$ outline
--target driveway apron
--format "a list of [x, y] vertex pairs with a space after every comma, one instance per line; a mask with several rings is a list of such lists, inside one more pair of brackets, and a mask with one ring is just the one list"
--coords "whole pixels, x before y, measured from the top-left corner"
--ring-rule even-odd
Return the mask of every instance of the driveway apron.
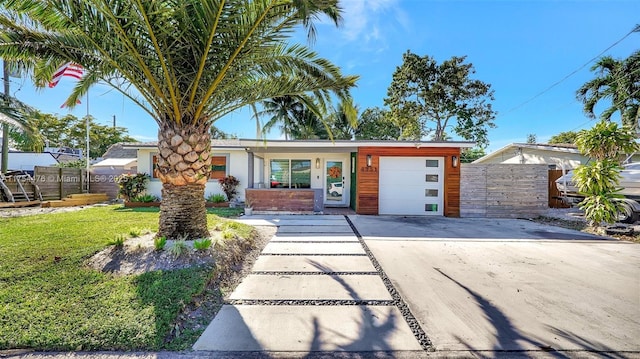
[[431, 217], [373, 216], [348, 216], [368, 248], [374, 255], [430, 338], [433, 348], [439, 353], [470, 351], [484, 357], [497, 357], [503, 352], [525, 356], [543, 354], [552, 357], [587, 357], [640, 358], [640, 245], [523, 220]]
[[270, 225], [278, 227], [277, 232], [261, 253], [250, 273], [228, 298], [226, 303], [192, 348], [201, 351], [245, 352], [251, 351], [286, 352], [320, 352], [331, 351], [354, 352], [387, 351], [421, 351], [428, 348], [428, 340], [401, 302], [363, 243], [355, 234], [345, 216], [282, 215], [278, 216], [254, 216], [239, 221], [252, 225]]

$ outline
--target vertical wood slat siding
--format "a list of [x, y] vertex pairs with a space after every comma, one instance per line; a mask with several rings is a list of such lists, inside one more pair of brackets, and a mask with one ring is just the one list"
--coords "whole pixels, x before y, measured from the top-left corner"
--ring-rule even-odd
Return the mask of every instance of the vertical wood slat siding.
[[541, 215], [548, 207], [548, 165], [494, 164], [463, 164], [461, 174], [461, 215], [465, 217], [514, 218], [529, 218]]
[[549, 208], [568, 208], [571, 207], [558, 198], [562, 196], [562, 194], [557, 188], [555, 181], [564, 175], [563, 170], [548, 170], [548, 192], [549, 190], [548, 199], [548, 204]]
[[[383, 156], [396, 157], [444, 157], [444, 215], [450, 217], [460, 217], [460, 164], [455, 169], [452, 165], [452, 156], [456, 156], [460, 159], [460, 149], [447, 147], [439, 148], [428, 147], [414, 148], [382, 147], [361, 147], [358, 151], [357, 160], [358, 166], [356, 170], [358, 179], [357, 188], [357, 198], [356, 213], [361, 214], [370, 214], [374, 215], [379, 213], [379, 157]], [[367, 155], [372, 155], [372, 165], [369, 170], [366, 166], [366, 159]]]

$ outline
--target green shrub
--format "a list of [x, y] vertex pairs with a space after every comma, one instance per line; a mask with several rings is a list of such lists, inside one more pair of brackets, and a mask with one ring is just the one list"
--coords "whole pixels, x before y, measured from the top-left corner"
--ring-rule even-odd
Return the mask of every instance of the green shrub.
[[124, 174], [117, 177], [116, 181], [119, 187], [119, 196], [126, 201], [132, 201], [132, 199], [137, 197], [141, 195], [145, 190], [150, 178], [148, 174], [142, 173], [136, 174]]
[[135, 238], [139, 237], [141, 236], [143, 231], [140, 229], [134, 228], [130, 228], [128, 233], [130, 237]]
[[588, 164], [579, 166], [574, 172], [574, 180], [579, 191], [585, 198], [580, 204], [580, 208], [585, 211], [585, 217], [591, 225], [597, 225], [602, 222], [613, 223], [617, 220], [617, 214], [623, 210], [619, 198], [621, 198], [619, 184], [621, 168], [620, 163], [626, 154], [632, 153], [640, 149], [635, 139], [635, 133], [629, 129], [618, 127], [616, 123], [601, 121], [591, 129], [580, 131], [577, 136], [576, 143], [581, 153], [590, 157], [592, 161]]
[[111, 240], [107, 242], [108, 245], [112, 245], [116, 247], [122, 247], [127, 238], [127, 236], [123, 234], [118, 234]]
[[219, 179], [218, 181], [222, 189], [226, 196], [228, 201], [232, 202], [238, 192], [237, 193], [237, 188], [241, 182], [235, 177], [230, 175]]
[[138, 195], [131, 199], [131, 202], [140, 202], [144, 203], [157, 202], [159, 201], [159, 198], [153, 195], [149, 194], [144, 194], [142, 195]]
[[230, 229], [224, 229], [221, 234], [223, 239], [232, 239], [237, 237], [237, 236], [236, 232]]
[[189, 251], [189, 247], [184, 239], [182, 239], [174, 241], [173, 246], [170, 247], [168, 251], [174, 258], [178, 258], [182, 256], [187, 254]]
[[196, 251], [202, 251], [207, 250], [210, 246], [211, 248], [212, 243], [211, 239], [207, 238], [202, 238], [204, 239], [199, 239], [194, 241], [194, 247]]
[[160, 237], [158, 237], [154, 238], [154, 247], [156, 251], [160, 251], [163, 250], [167, 242], [167, 238], [164, 236]]
[[205, 198], [207, 202], [218, 203], [222, 203], [226, 201], [226, 199], [225, 195], [217, 193], [215, 194], [211, 194]]

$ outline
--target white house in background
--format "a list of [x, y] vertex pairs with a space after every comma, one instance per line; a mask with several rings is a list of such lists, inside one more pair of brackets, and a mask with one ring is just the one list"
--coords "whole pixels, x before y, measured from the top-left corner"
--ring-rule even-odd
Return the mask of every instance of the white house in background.
[[34, 167], [37, 166], [56, 166], [59, 162], [51, 153], [45, 152], [39, 153], [31, 152], [8, 151], [8, 170], [21, 170], [26, 171], [33, 175]]
[[96, 163], [91, 166], [93, 169], [104, 168], [108, 168], [112, 170], [116, 169], [126, 171], [134, 174], [137, 170], [137, 158], [108, 158]]
[[[458, 217], [460, 212], [460, 172], [459, 159], [462, 148], [471, 148], [475, 143], [464, 142], [312, 140], [292, 140], [232, 139], [228, 140], [212, 140], [212, 159], [210, 179], [205, 187], [205, 196], [222, 192], [217, 180], [231, 174], [240, 180], [239, 200], [249, 199], [255, 211], [321, 212], [325, 207], [350, 207], [360, 214], [438, 215]], [[147, 191], [156, 196], [161, 196], [162, 183], [155, 177], [154, 168], [158, 154], [157, 143], [124, 144], [123, 148], [137, 149], [138, 173], [149, 173], [152, 177]]]
[[587, 163], [588, 157], [583, 156], [574, 144], [541, 144], [513, 143], [486, 155], [474, 161], [473, 163], [482, 164], [548, 164], [550, 168], [563, 169], [573, 169], [582, 164]]
[[[482, 164], [544, 164], [549, 165], [550, 169], [563, 169], [568, 170], [573, 169], [582, 164], [586, 164], [590, 159], [580, 153], [576, 145], [570, 144], [542, 144], [512, 143], [498, 150], [488, 154], [474, 161], [473, 163]], [[632, 155], [631, 162], [640, 162], [640, 155]]]

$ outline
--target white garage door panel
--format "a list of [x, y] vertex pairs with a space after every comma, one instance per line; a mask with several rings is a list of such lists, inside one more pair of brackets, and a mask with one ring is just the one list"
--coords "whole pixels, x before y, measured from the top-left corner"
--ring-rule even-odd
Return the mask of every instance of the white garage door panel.
[[[444, 158], [440, 157], [380, 157], [380, 165], [379, 214], [413, 215], [443, 215], [443, 204]], [[438, 167], [426, 167], [426, 160], [438, 160]], [[437, 182], [427, 182], [427, 176], [431, 179], [437, 178]], [[437, 196], [427, 196], [427, 192], [432, 195], [435, 189]]]

